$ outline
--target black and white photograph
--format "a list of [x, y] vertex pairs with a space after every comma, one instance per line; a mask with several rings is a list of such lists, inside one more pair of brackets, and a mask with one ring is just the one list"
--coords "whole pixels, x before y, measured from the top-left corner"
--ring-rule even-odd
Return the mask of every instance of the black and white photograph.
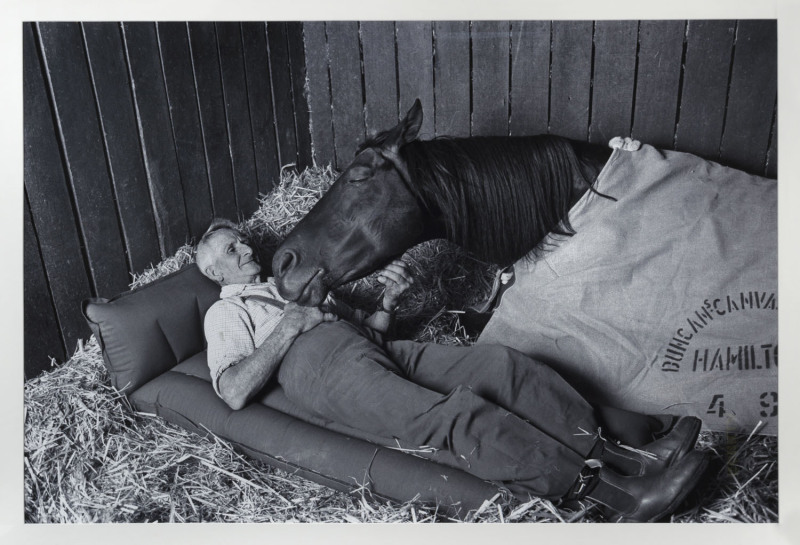
[[425, 16], [328, 16], [207, 18], [185, 9], [180, 17], [21, 19], [21, 170], [23, 283], [21, 300], [22, 454], [14, 453], [26, 526], [97, 523], [549, 523], [564, 525], [628, 523], [779, 523], [778, 263], [779, 25], [778, 16], [665, 17], [538, 16], [532, 8], [519, 17]]

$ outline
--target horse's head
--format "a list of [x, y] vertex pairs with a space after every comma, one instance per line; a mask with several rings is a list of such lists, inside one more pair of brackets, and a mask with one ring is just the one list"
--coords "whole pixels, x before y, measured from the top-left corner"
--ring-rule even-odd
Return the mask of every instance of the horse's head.
[[304, 305], [316, 305], [323, 301], [329, 290], [371, 273], [422, 240], [426, 229], [424, 212], [410, 188], [407, 169], [399, 154], [400, 147], [416, 138], [422, 121], [422, 110], [418, 99], [405, 118], [395, 127], [378, 135], [370, 146], [364, 148], [309, 213], [301, 220], [276, 251], [273, 260], [273, 274], [281, 296]]

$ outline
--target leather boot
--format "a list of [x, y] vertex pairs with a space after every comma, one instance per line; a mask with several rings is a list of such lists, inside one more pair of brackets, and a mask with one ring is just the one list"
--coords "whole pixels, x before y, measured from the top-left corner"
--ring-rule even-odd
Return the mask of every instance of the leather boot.
[[639, 449], [633, 450], [618, 445], [611, 441], [604, 441], [600, 459], [604, 464], [621, 474], [627, 476], [642, 476], [649, 472], [657, 472], [667, 468], [693, 450], [702, 422], [698, 417], [685, 416], [680, 418], [670, 431], [662, 437], [645, 445]]
[[606, 519], [613, 522], [654, 522], [672, 513], [697, 483], [708, 462], [707, 455], [699, 451], [691, 451], [668, 467], [656, 472], [651, 471], [642, 476], [623, 476], [607, 467], [602, 467], [587, 488], [584, 498], [592, 500], [604, 506], [603, 512]]

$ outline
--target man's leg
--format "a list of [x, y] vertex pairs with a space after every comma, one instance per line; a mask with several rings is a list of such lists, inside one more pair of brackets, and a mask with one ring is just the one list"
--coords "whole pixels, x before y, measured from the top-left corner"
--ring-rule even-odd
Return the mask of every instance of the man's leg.
[[[693, 448], [699, 431], [699, 420], [684, 421], [658, 441], [653, 442], [653, 428], [662, 426], [658, 418], [622, 410], [592, 406], [551, 368], [513, 349], [498, 345], [480, 345], [473, 347], [458, 347], [400, 341], [382, 343], [407, 378], [434, 391], [445, 392], [457, 386], [468, 388], [481, 397], [508, 410], [526, 420], [585, 458], [598, 458], [628, 475], [641, 474], [647, 465], [667, 466]], [[644, 449], [659, 457], [660, 461], [650, 463], [648, 458], [617, 447], [615, 441]], [[597, 442], [599, 427], [605, 441]]]
[[458, 347], [408, 341], [384, 342], [386, 350], [410, 380], [435, 391], [446, 392], [457, 386], [461, 386], [519, 416], [584, 457], [588, 456], [595, 444], [600, 423], [592, 406], [553, 369], [513, 349], [499, 345], [478, 345], [470, 347]]
[[[442, 393], [418, 385], [402, 376], [404, 371], [396, 365], [383, 349], [367, 338], [354, 326], [341, 321], [321, 324], [298, 338], [282, 362], [278, 378], [288, 397], [294, 402], [310, 411], [348, 426], [385, 437], [385, 445], [417, 450], [424, 446], [436, 451], [425, 456], [447, 465], [460, 468], [481, 478], [502, 483], [517, 495], [529, 494], [558, 500], [570, 489], [584, 465], [584, 457], [556, 440], [550, 431], [544, 431], [466, 388], [454, 387]], [[536, 402], [531, 400], [530, 409], [535, 412]]]

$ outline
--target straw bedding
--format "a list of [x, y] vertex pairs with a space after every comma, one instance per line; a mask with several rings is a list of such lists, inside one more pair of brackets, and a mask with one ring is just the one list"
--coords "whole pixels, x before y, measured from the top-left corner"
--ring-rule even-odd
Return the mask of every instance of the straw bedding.
[[[346, 495], [240, 455], [221, 439], [206, 440], [153, 416], [134, 413], [123, 397], [111, 387], [97, 342], [93, 337], [79, 344], [71, 360], [25, 383], [24, 395], [24, 490], [26, 522], [288, 522], [431, 522], [448, 520], [433, 508], [414, 504], [397, 505], [378, 502], [365, 493]], [[713, 462], [705, 478], [672, 519], [676, 522], [777, 522], [777, 438], [703, 433], [699, 447], [713, 452]], [[459, 311], [479, 302], [489, 291], [495, 268], [475, 260], [446, 241], [433, 241], [414, 248], [405, 255], [417, 282], [398, 311], [398, 336], [448, 344], [469, 344], [474, 341]], [[279, 186], [262, 200], [259, 210], [242, 227], [261, 245], [263, 260], [336, 177], [331, 168], [315, 168], [299, 174], [284, 169]], [[598, 519], [592, 509], [565, 511], [536, 498], [523, 502], [498, 496], [467, 519], [478, 522], [590, 522]], [[372, 276], [341, 288], [337, 295], [354, 305], [372, 309], [382, 287]], [[189, 245], [134, 279], [133, 288], [176, 270], [193, 259]]]

